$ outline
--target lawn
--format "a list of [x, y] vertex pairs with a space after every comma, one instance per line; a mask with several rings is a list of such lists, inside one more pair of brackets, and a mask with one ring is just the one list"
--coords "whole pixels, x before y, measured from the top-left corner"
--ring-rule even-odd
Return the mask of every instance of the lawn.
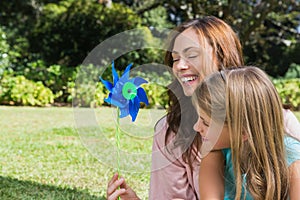
[[[124, 120], [120, 120], [122, 134], [120, 146], [122, 150], [120, 163], [116, 162], [114, 118], [115, 114], [114, 109], [107, 108], [74, 110], [70, 108], [44, 108], [22, 107], [2, 107], [0, 109], [0, 151], [1, 155], [0, 162], [0, 199], [105, 199], [105, 193], [107, 182], [116, 170], [112, 167], [120, 166], [122, 175], [126, 177], [129, 183], [137, 192], [142, 199], [147, 199], [149, 184], [150, 159], [152, 142], [153, 127], [156, 120], [164, 114], [164, 110], [155, 110], [141, 109], [137, 122], [133, 123]], [[295, 115], [300, 119], [300, 112]]]
[[[95, 133], [97, 128], [84, 127], [87, 136], [80, 131], [83, 127], [78, 127], [78, 121], [75, 123], [76, 115], [72, 108], [43, 108], [21, 107], [0, 107], [0, 124], [1, 128], [0, 137], [0, 150], [1, 154], [0, 163], [1, 174], [0, 175], [0, 199], [95, 199], [105, 199], [106, 186], [108, 181], [115, 171], [112, 167], [116, 167], [115, 157], [110, 158], [109, 153], [115, 154], [113, 147], [101, 146], [103, 135], [114, 147], [114, 121], [108, 117], [113, 115], [113, 109], [103, 108], [93, 111], [96, 119], [102, 132], [98, 135], [90, 136], [91, 130]], [[119, 121], [127, 131], [133, 132], [131, 137], [122, 136], [120, 146], [130, 152], [141, 152], [145, 154], [150, 158], [152, 141], [153, 128], [153, 122], [148, 126], [144, 128], [147, 134], [137, 133], [136, 129], [142, 126], [143, 121], [136, 121], [135, 127], [122, 121]], [[143, 199], [146, 199], [149, 186], [149, 177], [150, 161], [148, 158], [147, 163], [136, 163], [139, 167], [137, 168], [140, 173], [134, 173], [135, 168], [130, 169], [125, 171], [121, 171], [123, 176], [127, 178], [129, 183]], [[139, 114], [143, 118], [151, 112], [156, 114], [155, 117], [164, 114], [162, 110], [142, 110]], [[141, 171], [142, 167], [146, 167], [144, 172]], [[91, 145], [90, 141], [92, 141], [97, 145]], [[124, 163], [121, 162], [120, 166], [122, 169]], [[151, 131], [148, 127], [152, 126]]]

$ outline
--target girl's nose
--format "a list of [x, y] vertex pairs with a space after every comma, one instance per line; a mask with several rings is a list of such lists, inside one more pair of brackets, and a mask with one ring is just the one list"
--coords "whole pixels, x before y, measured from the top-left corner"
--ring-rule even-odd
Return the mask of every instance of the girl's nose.
[[198, 132], [203, 136], [204, 132], [203, 126], [200, 120], [201, 120], [200, 117], [196, 123], [195, 122], [193, 129], [194, 127], [194, 130]]

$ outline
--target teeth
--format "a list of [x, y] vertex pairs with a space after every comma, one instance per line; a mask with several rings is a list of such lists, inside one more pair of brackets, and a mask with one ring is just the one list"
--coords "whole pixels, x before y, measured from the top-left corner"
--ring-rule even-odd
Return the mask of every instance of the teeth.
[[190, 77], [185, 77], [181, 78], [181, 81], [184, 83], [195, 80], [196, 78], [197, 80], [197, 76], [192, 76]]

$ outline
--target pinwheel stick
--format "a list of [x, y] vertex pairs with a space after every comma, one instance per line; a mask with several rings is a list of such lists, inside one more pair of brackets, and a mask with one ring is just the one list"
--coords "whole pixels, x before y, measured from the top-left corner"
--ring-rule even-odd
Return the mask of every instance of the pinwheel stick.
[[[117, 119], [116, 123], [117, 121], [116, 130], [116, 136], [115, 134], [116, 138], [117, 154], [117, 170], [119, 177], [120, 175], [120, 125], [119, 120], [120, 110], [118, 106], [117, 108]], [[120, 196], [119, 195], [118, 200], [120, 200]]]
[[[142, 102], [149, 106], [148, 99], [145, 90], [140, 86], [143, 84], [148, 83], [146, 80], [140, 77], [130, 78], [129, 75], [132, 63], [127, 66], [124, 72], [120, 78], [114, 66], [114, 61], [112, 61], [112, 69], [113, 83], [110, 82], [99, 77], [101, 81], [104, 85], [110, 92], [107, 98], [104, 99], [105, 102], [117, 107], [117, 118], [116, 135], [117, 157], [117, 171], [120, 176], [120, 126], [119, 119], [130, 115], [133, 123], [135, 121], [140, 108], [140, 102]], [[120, 197], [117, 198], [120, 199]]]
[[119, 120], [120, 110], [117, 106], [117, 118], [116, 133], [116, 138], [117, 154], [117, 171], [119, 175], [120, 173], [120, 129]]

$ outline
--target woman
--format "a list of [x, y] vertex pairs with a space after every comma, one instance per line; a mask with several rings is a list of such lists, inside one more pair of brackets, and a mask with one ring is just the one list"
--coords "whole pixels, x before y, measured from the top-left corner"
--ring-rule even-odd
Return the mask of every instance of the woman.
[[[177, 198], [193, 200], [199, 199], [198, 177], [200, 162], [199, 150], [202, 141], [200, 135], [193, 130], [193, 125], [197, 119], [197, 114], [192, 105], [190, 97], [194, 90], [207, 75], [224, 68], [243, 65], [243, 59], [241, 45], [237, 36], [230, 26], [223, 21], [213, 16], [207, 16], [202, 18], [189, 21], [178, 26], [171, 37], [170, 42], [169, 51], [166, 53], [165, 62], [172, 70], [176, 78], [170, 86], [169, 93], [169, 107], [167, 115], [158, 122], [155, 128], [155, 135], [153, 139], [152, 168], [150, 180], [150, 184], [149, 199], [170, 199]], [[131, 188], [127, 186], [124, 179], [119, 179], [116, 173], [108, 184], [107, 193], [108, 200], [114, 200], [119, 196], [123, 199], [138, 198]], [[293, 115], [288, 110], [285, 115], [288, 121]], [[288, 123], [292, 126], [298, 125], [295, 123]], [[117, 189], [120, 185], [122, 189]]]
[[[276, 89], [265, 73], [257, 67], [245, 67], [217, 72], [205, 79], [195, 91], [193, 95], [193, 101], [199, 116], [194, 128], [203, 138], [203, 148], [206, 142], [212, 144], [213, 152], [209, 153], [202, 161], [199, 177], [201, 199], [238, 199], [257, 200], [272, 199], [283, 200], [287, 199], [294, 200], [299, 199], [300, 193], [300, 141], [297, 140], [285, 134], [283, 114], [281, 101]], [[214, 130], [219, 127], [219, 132]]]

